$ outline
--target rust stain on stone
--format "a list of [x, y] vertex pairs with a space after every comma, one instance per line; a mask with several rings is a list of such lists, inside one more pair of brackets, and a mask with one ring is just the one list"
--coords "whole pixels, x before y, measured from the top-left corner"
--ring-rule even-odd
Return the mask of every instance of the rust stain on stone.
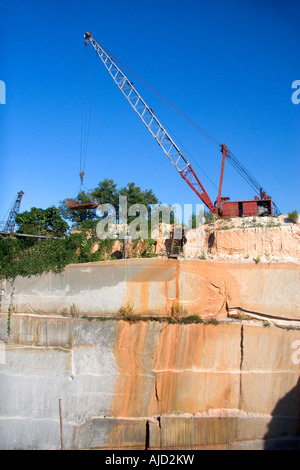
[[149, 311], [149, 287], [150, 289], [149, 282], [144, 281], [141, 285], [141, 312], [139, 313], [143, 313]]
[[152, 265], [152, 263], [147, 267], [143, 265], [143, 268], [141, 272], [131, 277], [130, 280], [132, 282], [145, 282], [143, 281], [161, 282], [165, 280], [169, 281], [174, 278], [174, 265], [170, 264], [169, 260], [156, 260]]
[[[196, 412], [205, 410], [208, 404], [215, 408], [220, 407], [222, 403], [226, 402], [230, 408], [236, 407], [239, 379], [239, 366], [240, 348], [239, 325], [232, 325], [229, 332], [227, 325], [209, 325], [197, 324], [185, 325], [143, 321], [136, 322], [120, 321], [118, 325], [115, 355], [119, 371], [119, 376], [114, 393], [114, 397], [110, 414], [115, 417], [144, 417], [167, 413], [173, 413]], [[232, 371], [237, 372], [232, 376]]]
[[[174, 263], [169, 260], [155, 260], [155, 262], [151, 261], [147, 267], [143, 266], [142, 270], [128, 279], [126, 286], [126, 292], [125, 301], [127, 305], [139, 305], [139, 311], [135, 312], [138, 314], [151, 313], [150, 283], [153, 287], [152, 296], [158, 295], [165, 299], [164, 305], [158, 309], [161, 314], [166, 314], [170, 312], [174, 304], [178, 305], [179, 299], [179, 262]], [[175, 283], [175, 297], [168, 297], [173, 283]]]
[[152, 336], [149, 331], [149, 327], [154, 328], [154, 336], [158, 328], [158, 324], [151, 322], [146, 322], [140, 321], [135, 323], [126, 321], [119, 321], [117, 331], [117, 339], [115, 351], [115, 356], [119, 370], [119, 376], [116, 386], [111, 411], [112, 416], [123, 417], [133, 417], [153, 415], [156, 411], [155, 395], [154, 391], [155, 385], [155, 375], [151, 373], [153, 357], [156, 353], [156, 343], [151, 341]]

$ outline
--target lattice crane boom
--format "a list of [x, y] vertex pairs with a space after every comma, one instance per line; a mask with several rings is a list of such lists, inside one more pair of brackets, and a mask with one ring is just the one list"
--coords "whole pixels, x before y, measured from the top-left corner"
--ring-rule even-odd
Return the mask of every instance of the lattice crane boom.
[[85, 32], [86, 45], [89, 40], [114, 81], [131, 106], [138, 115], [158, 144], [182, 177], [189, 185], [211, 212], [217, 214], [218, 210], [213, 204], [201, 182], [191, 165], [171, 137], [150, 108], [135, 88], [132, 83], [125, 75], [105, 50], [93, 37], [91, 33]]
[[[269, 215], [278, 214], [279, 210], [272, 200], [231, 152], [227, 149], [226, 144], [219, 144], [222, 154], [222, 162], [218, 196], [214, 205], [193, 168], [166, 130], [155, 115], [152, 109], [149, 107], [131, 82], [117, 65], [109, 54], [93, 37], [91, 33], [86, 32], [84, 36], [86, 45], [91, 44], [103, 63], [117, 86], [149, 131], [181, 176], [188, 184], [211, 212], [219, 217], [236, 217], [262, 215]], [[255, 196], [254, 200], [248, 200], [230, 201], [230, 198], [221, 196], [225, 161], [227, 157], [230, 162], [247, 182], [258, 192], [259, 196]]]

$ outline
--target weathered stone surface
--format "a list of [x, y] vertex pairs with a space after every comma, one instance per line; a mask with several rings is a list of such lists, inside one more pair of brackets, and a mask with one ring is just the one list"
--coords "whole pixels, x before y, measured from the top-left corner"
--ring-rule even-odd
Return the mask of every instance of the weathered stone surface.
[[213, 232], [214, 240], [210, 247], [208, 246], [209, 234], [207, 237], [207, 247], [211, 253], [216, 255], [225, 254], [236, 254], [255, 257], [259, 256], [278, 257], [287, 257], [299, 259], [300, 255], [299, 246], [300, 248], [300, 224], [295, 225], [276, 227], [262, 227], [246, 228], [242, 232], [240, 228], [234, 228], [227, 230], [218, 230]]
[[103, 417], [98, 417], [87, 420], [75, 430], [74, 437], [74, 449], [117, 449], [144, 450], [145, 448], [147, 419], [131, 419]]
[[217, 259], [221, 257], [257, 258], [259, 255], [262, 259], [279, 260], [287, 259], [299, 262], [300, 256], [300, 224], [293, 224], [289, 219], [268, 217], [264, 218], [246, 217], [248, 218], [224, 219], [220, 219], [213, 224], [204, 225], [197, 228], [189, 230], [186, 234], [186, 243], [183, 249], [183, 253], [186, 258], [199, 258], [205, 253]]
[[112, 320], [13, 314], [10, 338], [6, 334], [6, 314], [0, 316], [0, 339], [5, 345], [5, 360], [0, 365], [0, 449], [58, 449], [60, 445], [60, 434], [58, 400], [62, 399], [64, 443], [67, 449], [99, 448], [122, 449], [180, 449], [244, 449], [282, 447], [298, 448], [300, 430], [299, 379], [300, 365], [292, 360], [295, 341], [299, 340], [299, 330], [289, 330], [276, 327], [264, 327], [252, 321], [225, 321], [216, 325], [203, 323], [187, 324], [170, 324], [166, 322], [143, 320]]
[[[299, 398], [300, 388], [299, 263], [234, 263], [198, 260], [138, 260], [132, 259], [67, 267], [62, 275], [49, 275], [15, 280], [14, 311], [10, 318], [11, 334], [7, 336], [7, 311], [11, 292], [8, 282], [3, 292], [0, 319], [0, 449], [56, 449], [60, 448], [59, 399], [62, 399], [64, 443], [67, 449], [97, 448], [114, 449], [174, 448], [211, 449], [298, 448], [300, 440], [300, 421]], [[227, 317], [234, 310], [248, 315], [243, 319]], [[185, 323], [189, 314], [197, 314], [192, 323]], [[207, 322], [212, 316], [219, 319], [215, 324]], [[170, 318], [181, 319], [181, 323], [170, 323]], [[252, 319], [250, 315], [262, 318], [266, 323]], [[132, 306], [121, 314], [119, 307]]]
[[[202, 316], [226, 317], [229, 310], [240, 309], [246, 312], [276, 318], [299, 320], [300, 288], [300, 265], [296, 263], [239, 263], [204, 260], [135, 259], [130, 259], [77, 265], [69, 265], [62, 274], [50, 273], [37, 277], [15, 279], [13, 302], [15, 312], [68, 316], [114, 316], [126, 307], [131, 314], [162, 316], [196, 314]], [[7, 282], [3, 290], [0, 311], [7, 312], [12, 288]]]

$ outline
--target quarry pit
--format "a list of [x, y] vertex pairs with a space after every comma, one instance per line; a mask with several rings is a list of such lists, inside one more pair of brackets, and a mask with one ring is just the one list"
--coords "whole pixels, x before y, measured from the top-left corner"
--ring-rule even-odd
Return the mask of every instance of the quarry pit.
[[[233, 450], [300, 449], [300, 415], [299, 402], [300, 340], [299, 289], [300, 267], [297, 255], [298, 232], [289, 228], [271, 258], [260, 250], [263, 260], [258, 262], [247, 256], [250, 245], [237, 257], [221, 251], [221, 245], [229, 232], [217, 233], [215, 239], [220, 244], [213, 246], [206, 259], [197, 258], [195, 245], [187, 244], [182, 258], [175, 260], [160, 257], [145, 259], [124, 259], [67, 266], [61, 274], [48, 273], [27, 278], [16, 278], [13, 286], [7, 281], [2, 284], [0, 324], [1, 356], [0, 368], [1, 408], [0, 442], [3, 449], [59, 449], [61, 445], [61, 423], [65, 449], [228, 449]], [[10, 335], [7, 334], [8, 311], [13, 297], [13, 312], [10, 317]], [[249, 241], [253, 235], [248, 232], [243, 236]], [[262, 251], [258, 234], [255, 243]], [[273, 235], [273, 250], [277, 240]], [[59, 401], [62, 407], [59, 415]]]

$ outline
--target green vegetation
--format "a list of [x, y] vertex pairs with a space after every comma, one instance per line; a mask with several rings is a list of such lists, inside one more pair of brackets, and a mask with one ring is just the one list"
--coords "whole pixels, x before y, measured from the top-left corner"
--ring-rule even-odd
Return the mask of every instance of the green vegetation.
[[125, 306], [120, 307], [119, 312], [120, 316], [124, 317], [129, 318], [133, 316], [133, 306], [128, 304]]
[[181, 315], [185, 315], [186, 313], [185, 309], [181, 306], [183, 305], [176, 304], [178, 305], [172, 305], [171, 310], [171, 315], [173, 318], [177, 318]]
[[196, 315], [191, 315], [181, 318], [181, 323], [185, 324], [200, 323], [204, 323], [204, 321], [200, 316]]
[[[151, 204], [158, 204], [158, 200], [152, 190], [142, 190], [140, 187], [136, 186], [134, 182], [130, 182], [125, 186], [118, 189], [116, 183], [111, 179], [105, 179], [98, 184], [98, 186], [88, 192], [80, 191], [75, 200], [80, 203], [95, 202], [100, 205], [103, 204], [111, 204], [116, 210], [116, 219], [119, 223], [119, 197], [127, 197], [127, 205], [129, 207], [135, 204], [141, 204], [147, 207], [149, 212]], [[62, 217], [70, 222], [72, 230], [81, 229], [83, 223], [87, 221], [99, 221], [100, 219], [95, 209], [91, 210], [70, 210], [67, 206], [67, 198], [66, 200], [61, 201], [58, 209]], [[132, 217], [128, 217], [128, 224], [136, 217]]]
[[[15, 220], [19, 228], [17, 233], [46, 236], [55, 237], [63, 237], [66, 232], [68, 228], [67, 222], [63, 220], [57, 208], [53, 206], [45, 210], [33, 207], [30, 211], [26, 211], [22, 213], [17, 215]], [[32, 239], [27, 238], [26, 241], [31, 245], [34, 243]]]
[[7, 333], [8, 337], [10, 335], [11, 327], [11, 316], [13, 312], [14, 308], [13, 302], [14, 288], [12, 283], [12, 290], [10, 296], [10, 302], [8, 308], [7, 326]]
[[70, 249], [73, 239], [63, 240], [43, 240], [35, 239], [32, 245], [27, 244], [27, 239], [19, 238], [15, 236], [9, 236], [0, 240], [0, 278], [4, 278], [13, 280], [16, 276], [28, 276], [41, 274], [49, 271], [60, 272], [68, 263], [72, 262], [71, 254], [74, 254]]
[[[16, 276], [24, 276], [38, 275], [51, 271], [56, 273], [62, 272], [66, 265], [72, 263], [81, 263], [106, 260], [121, 257], [121, 252], [112, 253], [113, 244], [116, 240], [109, 239], [101, 240], [97, 237], [96, 230], [97, 223], [102, 219], [95, 210], [70, 210], [67, 206], [67, 200], [63, 200], [57, 208], [53, 206], [46, 209], [32, 207], [30, 211], [25, 211], [16, 216], [16, 223], [18, 228], [15, 234], [6, 235], [0, 238], [0, 279], [9, 279], [13, 281]], [[131, 182], [119, 190], [113, 180], [104, 179], [97, 187], [89, 192], [80, 191], [76, 199], [79, 203], [85, 203], [94, 200], [99, 204], [106, 203], [113, 205], [116, 209], [118, 221], [119, 196], [127, 196], [128, 207], [137, 203], [145, 205], [150, 211], [150, 205], [159, 203], [152, 190], [143, 190]], [[134, 240], [134, 257], [153, 257], [153, 246], [154, 240]], [[133, 218], [128, 217], [128, 224]], [[20, 234], [27, 234], [26, 238]]]
[[219, 323], [219, 322], [216, 318], [212, 318], [208, 320], [207, 323], [207, 324], [218, 325]]
[[298, 211], [296, 210], [293, 211], [288, 213], [288, 216], [290, 220], [294, 223], [297, 223], [298, 219]]

